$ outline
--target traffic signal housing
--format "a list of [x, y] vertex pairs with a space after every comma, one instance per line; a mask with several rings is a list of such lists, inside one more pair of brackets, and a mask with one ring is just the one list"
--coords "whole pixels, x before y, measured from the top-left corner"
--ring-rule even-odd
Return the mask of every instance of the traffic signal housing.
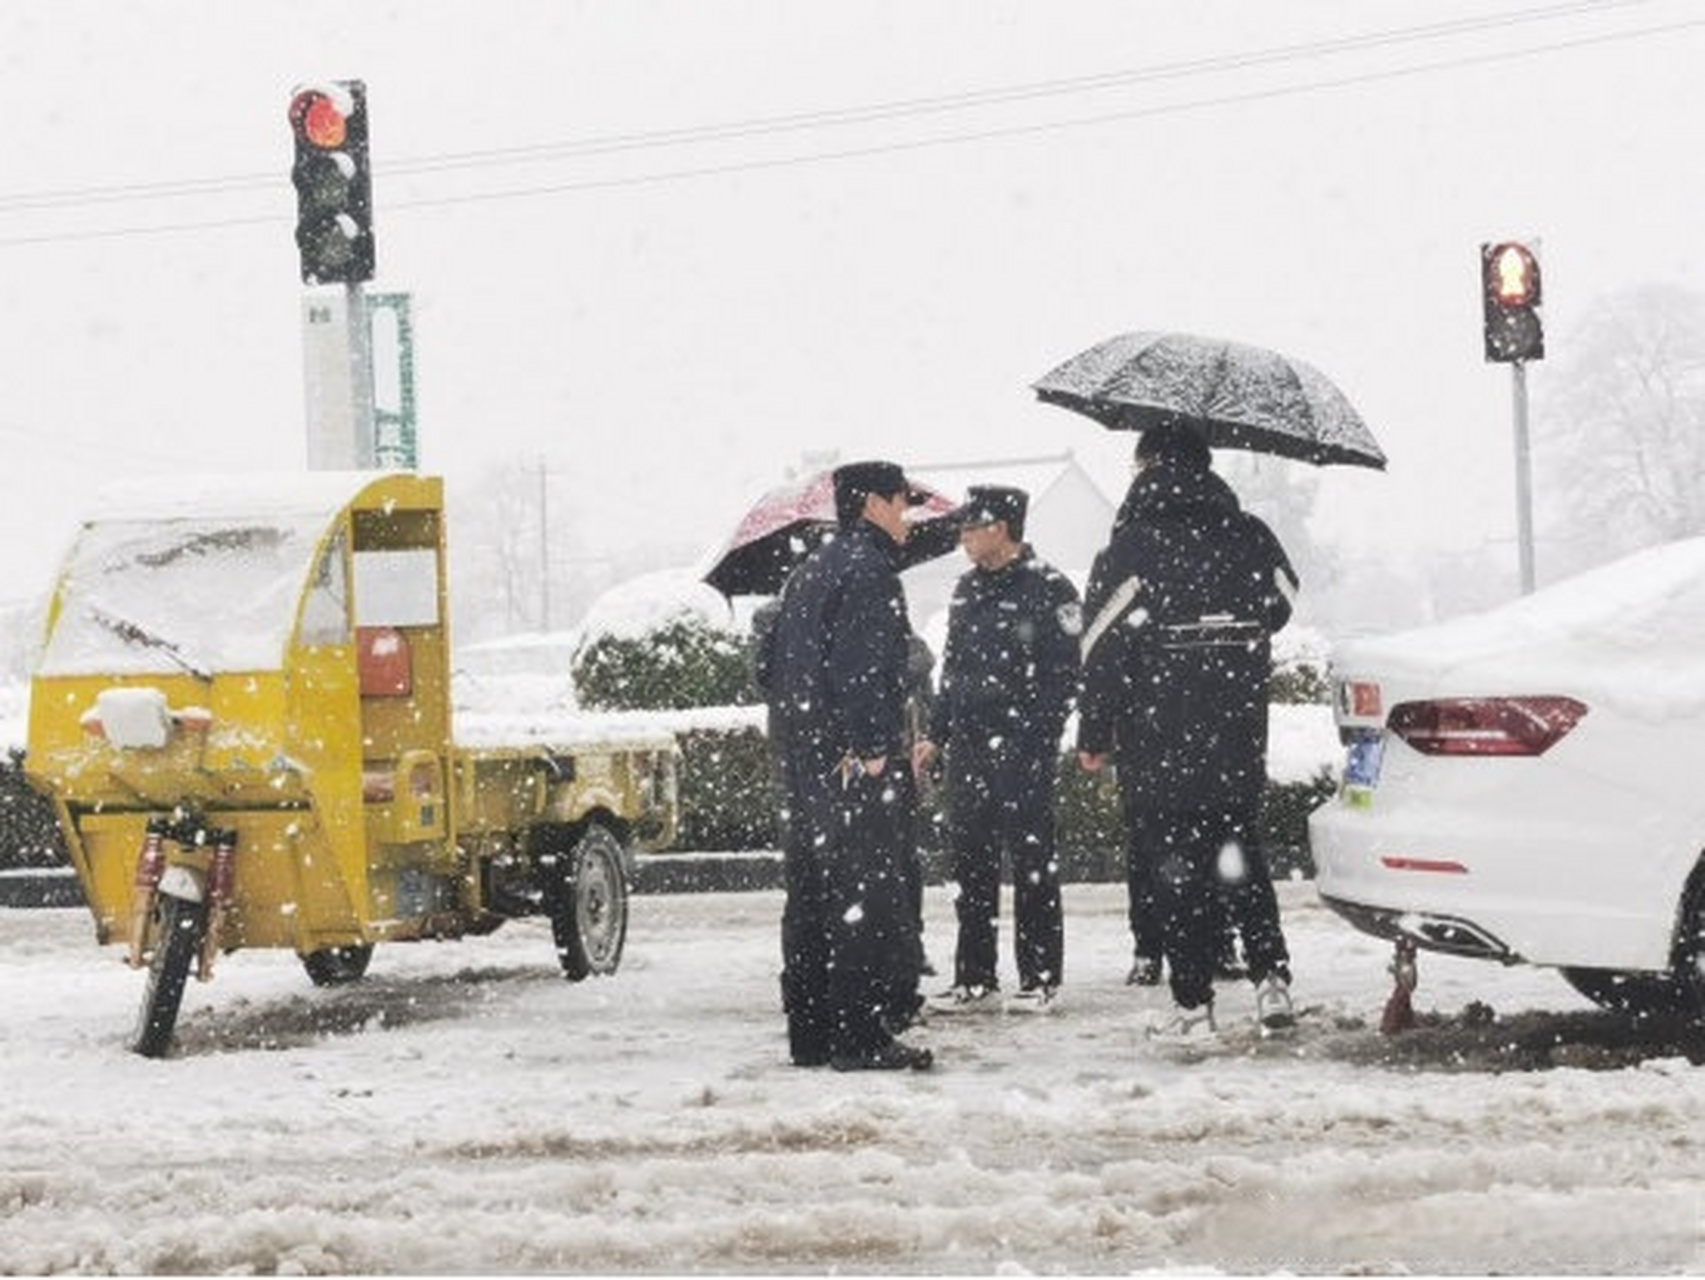
[[302, 281], [309, 284], [365, 282], [373, 278], [375, 260], [365, 87], [362, 81], [335, 81], [299, 87], [293, 94], [288, 112], [296, 148], [291, 178], [297, 194], [298, 213], [295, 235], [299, 250]]
[[1483, 302], [1485, 359], [1489, 362], [1512, 363], [1540, 359], [1544, 357], [1544, 339], [1541, 315], [1541, 268], [1535, 249], [1515, 240], [1481, 245], [1481, 273]]

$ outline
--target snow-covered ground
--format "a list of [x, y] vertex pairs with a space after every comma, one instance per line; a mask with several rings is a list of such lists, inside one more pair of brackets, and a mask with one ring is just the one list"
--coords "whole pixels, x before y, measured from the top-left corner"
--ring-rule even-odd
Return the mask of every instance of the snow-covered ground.
[[[1330, 916], [1304, 881], [1280, 886], [1306, 1019], [1295, 1038], [1262, 1040], [1248, 1029], [1248, 989], [1222, 989], [1223, 1043], [1204, 1054], [1145, 1041], [1141, 1015], [1165, 996], [1122, 985], [1128, 948], [1118, 885], [1069, 885], [1066, 993], [1049, 1012], [938, 1016], [912, 1035], [937, 1051], [934, 1073], [847, 1075], [787, 1066], [776, 985], [778, 894], [639, 897], [621, 972], [577, 986], [559, 979], [545, 926], [514, 923], [483, 939], [380, 947], [367, 982], [337, 991], [312, 988], [289, 953], [237, 953], [187, 994], [177, 1057], [145, 1061], [123, 1047], [142, 981], [94, 941], [83, 910], [0, 911], [0, 969], [7, 1023], [0, 1051], [0, 1272], [1128, 1272], [1132, 1271], [1630, 1273], [1705, 1271], [1705, 1072], [1670, 1042], [1625, 1044], [1621, 1022], [1591, 1010], [1552, 973], [1425, 956], [1416, 1006], [1439, 1021], [1393, 1041], [1377, 1033], [1388, 951]], [[951, 904], [933, 888], [927, 906], [930, 952], [940, 963], [952, 954]]]

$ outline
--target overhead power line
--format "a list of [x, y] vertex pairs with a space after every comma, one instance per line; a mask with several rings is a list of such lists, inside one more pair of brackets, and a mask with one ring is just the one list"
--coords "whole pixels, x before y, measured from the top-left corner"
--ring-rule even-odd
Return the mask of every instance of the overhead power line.
[[[376, 166], [380, 176], [396, 176], [529, 164], [927, 116], [1031, 100], [1085, 95], [1140, 84], [1193, 79], [1253, 68], [1305, 62], [1350, 53], [1637, 7], [1653, 0], [1576, 0], [1565, 3], [1398, 29], [1078, 77], [724, 123], [420, 157]], [[388, 209], [417, 209], [650, 184], [899, 153], [1110, 124], [1337, 89], [1658, 36], [1705, 25], [1705, 16], [1645, 27], [1625, 29], [1265, 88], [1075, 116], [781, 156], [735, 160], [628, 175], [527, 184], [499, 189], [387, 201]], [[163, 183], [114, 185], [0, 196], [0, 214], [277, 189], [285, 180], [277, 173]], [[0, 238], [0, 247], [201, 231], [288, 221], [284, 213], [85, 230], [55, 230]]]
[[1476, 32], [1531, 22], [1651, 3], [1647, 0], [1578, 0], [1572, 3], [1233, 54], [1178, 61], [1154, 66], [942, 95], [909, 98], [845, 108], [820, 110], [712, 125], [639, 132], [583, 140], [469, 151], [398, 162], [391, 172], [414, 173], [574, 157], [620, 151], [761, 136], [777, 133], [921, 116], [1043, 98], [1079, 95], [1135, 85], [1185, 79]]
[[657, 183], [876, 156], [1035, 135], [1178, 114], [1344, 88], [1579, 49], [1588, 46], [1705, 27], [1705, 16], [1651, 28], [1582, 38], [1512, 50], [1485, 53], [1396, 68], [1176, 102], [1110, 111], [1087, 116], [1006, 126], [789, 156], [737, 161], [637, 175], [588, 179], [435, 197], [422, 197], [389, 202], [391, 208], [424, 208]]
[[[1648, 4], [1653, 0], [1575, 0], [1565, 3], [1251, 51], [1177, 61], [1152, 66], [984, 89], [719, 123], [554, 142], [447, 153], [400, 160], [379, 167], [382, 174], [395, 175], [483, 167], [733, 139], [939, 113], [1041, 98], [1077, 95], [1134, 85], [1203, 76], [1475, 33]], [[123, 201], [165, 199], [276, 187], [279, 176], [270, 172], [215, 178], [77, 188], [0, 196], [0, 210], [27, 210]]]

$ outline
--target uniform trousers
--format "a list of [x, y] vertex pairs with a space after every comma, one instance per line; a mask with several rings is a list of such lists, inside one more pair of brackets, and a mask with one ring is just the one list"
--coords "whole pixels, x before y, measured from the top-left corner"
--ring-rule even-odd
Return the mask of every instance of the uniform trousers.
[[946, 774], [953, 876], [958, 886], [955, 985], [994, 987], [998, 985], [998, 926], [1004, 854], [1010, 864], [1014, 891], [1014, 952], [1021, 989], [1059, 986], [1063, 976], [1063, 926], [1054, 808], [1057, 756], [1053, 748], [1008, 751], [967, 749], [956, 739], [948, 748]]
[[1194, 1009], [1212, 1000], [1214, 972], [1227, 909], [1242, 934], [1250, 980], [1258, 983], [1272, 973], [1288, 978], [1288, 956], [1269, 868], [1260, 843], [1254, 806], [1229, 810], [1132, 809], [1131, 844], [1152, 870], [1150, 889], [1159, 929], [1160, 952], [1167, 962], [1172, 994], [1178, 1005]]
[[[1123, 810], [1127, 835], [1125, 855], [1128, 924], [1135, 956], [1159, 962], [1163, 957], [1163, 921], [1156, 895], [1155, 875], [1158, 843], [1151, 832], [1156, 811], [1151, 803], [1126, 801]], [[1216, 965], [1223, 967], [1235, 962], [1239, 914], [1235, 886], [1225, 885], [1217, 900]]]
[[822, 1062], [835, 1055], [857, 1056], [883, 1046], [916, 1014], [922, 947], [912, 895], [917, 854], [914, 846], [916, 795], [908, 763], [896, 755], [880, 775], [871, 778], [860, 768], [844, 769], [835, 754], [790, 744], [780, 760], [787, 814], [783, 843], [786, 896], [781, 926], [783, 1003], [794, 1062]]

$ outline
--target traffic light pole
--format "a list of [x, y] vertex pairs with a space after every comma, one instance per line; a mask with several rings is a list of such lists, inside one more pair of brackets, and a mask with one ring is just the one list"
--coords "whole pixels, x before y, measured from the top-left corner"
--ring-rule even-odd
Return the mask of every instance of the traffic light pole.
[[295, 148], [291, 176], [297, 199], [296, 237], [302, 283], [312, 287], [343, 285], [343, 295], [313, 295], [304, 300], [304, 331], [310, 468], [374, 469], [377, 464], [372, 334], [362, 285], [373, 278], [375, 263], [366, 86], [360, 79], [303, 84], [292, 93], [288, 113]]
[[1480, 284], [1483, 313], [1484, 354], [1487, 362], [1510, 363], [1512, 375], [1520, 589], [1523, 595], [1533, 593], [1535, 582], [1526, 362], [1545, 357], [1544, 333], [1540, 310], [1542, 292], [1537, 240], [1485, 242], [1480, 247]]
[[1517, 505], [1518, 541], [1520, 568], [1520, 588], [1523, 595], [1532, 593], [1535, 585], [1530, 456], [1528, 426], [1528, 402], [1526, 380], [1526, 361], [1511, 362]]

